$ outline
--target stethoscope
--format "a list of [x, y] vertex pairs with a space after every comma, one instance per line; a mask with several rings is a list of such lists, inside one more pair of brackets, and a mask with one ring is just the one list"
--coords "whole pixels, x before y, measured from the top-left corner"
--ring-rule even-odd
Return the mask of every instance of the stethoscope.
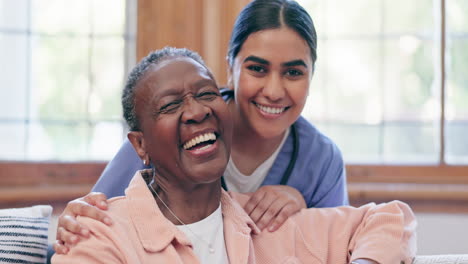
[[[296, 162], [299, 150], [299, 138], [295, 123], [293, 123], [290, 127], [290, 133], [292, 134], [293, 144], [293, 152], [292, 152], [290, 160], [286, 169], [281, 179], [280, 184], [281, 185], [286, 185], [293, 170]], [[226, 99], [229, 99], [234, 97], [234, 91], [229, 89], [225, 89], [221, 89], [220, 88], [222, 97], [227, 101]], [[224, 177], [224, 175], [221, 179], [222, 188], [227, 191], [227, 186]]]

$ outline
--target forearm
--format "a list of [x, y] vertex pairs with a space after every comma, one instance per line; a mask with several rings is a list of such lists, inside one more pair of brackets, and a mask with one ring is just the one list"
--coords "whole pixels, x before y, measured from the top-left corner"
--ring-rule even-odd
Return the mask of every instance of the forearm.
[[416, 223], [415, 217], [409, 206], [401, 202], [394, 201], [386, 204], [381, 204], [374, 206], [365, 213], [361, 222], [352, 236], [350, 244], [349, 251], [352, 252], [351, 259], [371, 259], [380, 263], [410, 263], [416, 252], [416, 241], [415, 237]]

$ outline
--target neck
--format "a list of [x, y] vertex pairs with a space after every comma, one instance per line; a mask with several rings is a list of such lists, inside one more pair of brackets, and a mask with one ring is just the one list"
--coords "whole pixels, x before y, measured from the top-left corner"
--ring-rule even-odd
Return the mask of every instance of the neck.
[[239, 115], [234, 102], [231, 102], [230, 104], [234, 119], [234, 124], [233, 143], [231, 149], [231, 157], [239, 171], [246, 175], [251, 175], [258, 166], [259, 166], [274, 153], [281, 143], [285, 132], [284, 132], [277, 136], [270, 138], [266, 138], [260, 135], [248, 125], [246, 125], [242, 118]]
[[158, 183], [157, 179], [150, 183], [157, 195], [153, 193], [158, 206], [165, 217], [170, 220], [173, 224], [177, 225], [190, 224], [201, 220], [207, 217], [215, 211], [219, 207], [221, 196], [221, 190], [220, 179], [212, 183], [198, 185], [190, 189], [189, 191]]

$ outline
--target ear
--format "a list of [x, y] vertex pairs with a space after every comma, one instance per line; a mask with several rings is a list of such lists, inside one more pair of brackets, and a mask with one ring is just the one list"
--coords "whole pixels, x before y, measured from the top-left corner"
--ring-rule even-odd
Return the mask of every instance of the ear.
[[130, 131], [127, 135], [127, 137], [133, 146], [136, 152], [145, 165], [149, 165], [150, 163], [150, 158], [146, 149], [146, 146], [142, 131]]

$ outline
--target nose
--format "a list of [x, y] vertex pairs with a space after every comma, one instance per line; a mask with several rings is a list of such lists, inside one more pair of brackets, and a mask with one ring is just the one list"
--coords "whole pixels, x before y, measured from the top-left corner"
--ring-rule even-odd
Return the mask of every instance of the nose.
[[211, 116], [212, 112], [211, 108], [198, 101], [194, 98], [191, 96], [185, 98], [185, 100], [183, 108], [183, 112], [181, 118], [182, 122], [186, 124], [194, 124], [203, 122], [206, 119], [210, 116]]
[[282, 82], [281, 77], [277, 74], [271, 74], [267, 79], [267, 80], [263, 89], [262, 90], [263, 95], [267, 98], [273, 102], [275, 102], [281, 100], [285, 95], [285, 88]]

